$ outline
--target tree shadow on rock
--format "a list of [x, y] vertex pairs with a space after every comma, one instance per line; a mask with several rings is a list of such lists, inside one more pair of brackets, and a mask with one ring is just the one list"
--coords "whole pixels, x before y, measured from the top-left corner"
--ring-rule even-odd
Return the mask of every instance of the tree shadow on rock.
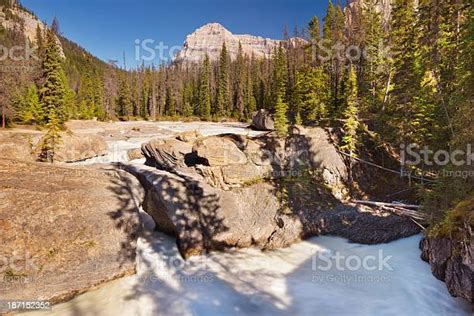
[[118, 201], [118, 205], [115, 210], [110, 211], [108, 214], [115, 224], [115, 228], [122, 232], [122, 236], [120, 242], [120, 250], [117, 255], [121, 266], [127, 263], [134, 263], [136, 256], [136, 242], [141, 229], [139, 214], [140, 205], [143, 198], [143, 190], [134, 178], [130, 175], [124, 174], [116, 169], [106, 169], [111, 175], [111, 179], [110, 184], [107, 189], [113, 193]]
[[[376, 209], [358, 207], [347, 202], [345, 194], [352, 192], [346, 188], [351, 185], [348, 181], [346, 165], [337, 152], [336, 145], [328, 131], [321, 129], [312, 131], [310, 136], [300, 133], [298, 129], [293, 129], [293, 133], [284, 140], [284, 151], [273, 155], [280, 158], [277, 164], [272, 163], [273, 174], [279, 175], [274, 179], [274, 191], [279, 197], [282, 204], [282, 211], [296, 216], [303, 225], [302, 238], [307, 238], [320, 235], [335, 235], [347, 238], [354, 242], [369, 244], [388, 242], [400, 238], [410, 236], [419, 232], [419, 227], [408, 218], [404, 218], [394, 214], [381, 213]], [[281, 151], [281, 141], [275, 137], [270, 136], [260, 148], [266, 151]]]

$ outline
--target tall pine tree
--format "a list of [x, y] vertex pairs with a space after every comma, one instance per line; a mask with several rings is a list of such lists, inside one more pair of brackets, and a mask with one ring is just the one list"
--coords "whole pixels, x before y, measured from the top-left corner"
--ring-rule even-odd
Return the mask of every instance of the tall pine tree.
[[345, 150], [352, 156], [356, 156], [358, 140], [357, 135], [357, 130], [359, 126], [358, 115], [360, 102], [359, 101], [357, 83], [357, 75], [353, 65], [351, 65], [347, 77], [347, 85], [346, 83], [347, 91], [345, 105], [345, 109], [343, 113], [344, 119], [344, 127], [343, 125], [344, 133], [343, 139], [342, 141], [343, 145], [341, 148]]
[[216, 109], [214, 114], [219, 117], [231, 114], [232, 110], [229, 94], [229, 60], [230, 60], [225, 41], [222, 46], [219, 62], [219, 76], [217, 96]]
[[65, 96], [68, 88], [67, 86], [66, 77], [62, 67], [62, 60], [60, 48], [58, 44], [56, 34], [52, 31], [48, 29], [44, 60], [42, 64], [44, 83], [40, 91], [40, 99], [47, 122], [50, 120], [50, 116], [54, 115], [61, 125], [65, 122], [67, 115], [65, 108]]
[[211, 113], [210, 78], [211, 69], [209, 57], [210, 56], [206, 55], [202, 68], [201, 73], [201, 79], [199, 87], [199, 102], [198, 106], [199, 110], [199, 116], [204, 119], [210, 119]]

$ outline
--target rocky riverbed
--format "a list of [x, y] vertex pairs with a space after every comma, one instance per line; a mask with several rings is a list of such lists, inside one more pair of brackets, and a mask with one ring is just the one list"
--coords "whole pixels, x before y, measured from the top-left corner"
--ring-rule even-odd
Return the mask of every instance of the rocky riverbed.
[[[384, 243], [419, 233], [419, 227], [409, 220], [381, 210], [353, 205], [349, 201], [354, 189], [347, 186], [348, 171], [345, 162], [334, 149], [332, 131], [319, 128], [293, 130], [289, 139], [281, 140], [271, 133], [254, 131], [239, 123], [126, 122], [122, 123], [70, 122], [71, 139], [99, 139], [97, 145], [70, 145], [78, 154], [72, 164], [61, 162], [53, 166], [32, 162], [31, 139], [40, 139], [38, 130], [20, 129], [0, 134], [0, 139], [9, 139], [0, 144], [0, 184], [3, 203], [0, 209], [0, 225], [4, 230], [0, 241], [7, 246], [2, 253], [3, 263], [0, 269], [4, 281], [0, 287], [16, 299], [34, 297], [59, 301], [65, 300], [105, 282], [135, 272], [136, 253], [139, 261], [144, 259], [142, 249], [136, 246], [137, 236], [151, 235], [140, 231], [138, 210], [141, 205], [157, 229], [175, 238], [177, 250], [185, 258], [203, 258], [211, 252], [244, 248], [268, 250], [288, 247], [312, 236], [327, 235], [341, 236], [357, 243], [370, 244]], [[379, 192], [360, 182], [366, 196], [376, 196]], [[34, 259], [18, 259], [18, 255], [32, 254]], [[38, 268], [32, 271], [28, 264], [32, 262]]]

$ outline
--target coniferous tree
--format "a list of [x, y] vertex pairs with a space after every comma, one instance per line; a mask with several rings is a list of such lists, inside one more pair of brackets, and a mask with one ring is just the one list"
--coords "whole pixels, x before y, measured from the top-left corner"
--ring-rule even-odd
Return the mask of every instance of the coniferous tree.
[[245, 111], [244, 115], [246, 120], [247, 120], [251, 119], [253, 114], [257, 109], [257, 101], [254, 94], [254, 85], [252, 79], [252, 78], [249, 69], [246, 77], [245, 98]]
[[62, 128], [62, 124], [57, 115], [56, 116], [56, 111], [53, 107], [48, 113], [48, 122], [46, 125], [46, 134], [42, 137], [41, 144], [41, 150], [40, 159], [52, 163], [54, 162], [56, 153], [59, 147], [62, 142], [60, 132]]
[[390, 75], [390, 64], [388, 58], [388, 53], [385, 49], [386, 44], [381, 15], [377, 10], [376, 7], [380, 0], [365, 0], [361, 9], [360, 16], [360, 26], [358, 31], [362, 34], [359, 45], [364, 54], [361, 54], [361, 58], [359, 64], [360, 71], [359, 90], [361, 101], [361, 110], [366, 114], [377, 113], [382, 110], [385, 88]]
[[79, 91], [79, 117], [82, 119], [91, 119], [94, 115], [95, 110], [96, 106], [95, 101], [96, 101], [95, 96], [95, 88], [93, 82], [92, 76], [90, 72], [86, 72], [86, 73], [81, 79]]
[[430, 118], [433, 126], [430, 131], [431, 136], [428, 140], [432, 146], [444, 143], [453, 136], [452, 118], [456, 113], [456, 93], [457, 71], [460, 61], [460, 53], [459, 44], [461, 36], [462, 9], [463, 5], [461, 1], [420, 0], [418, 7], [418, 23], [417, 27], [419, 36], [417, 45], [420, 51], [420, 71], [425, 79], [429, 77], [434, 89], [423, 89], [423, 93], [419, 98], [423, 101], [423, 105], [430, 103], [432, 114]]
[[318, 17], [317, 16], [313, 16], [310, 22], [309, 21], [308, 29], [310, 44], [310, 57], [311, 63], [314, 67], [315, 66], [320, 64], [318, 57], [320, 53], [320, 49], [319, 46], [321, 43], [321, 37], [320, 22]]
[[284, 101], [283, 97], [284, 97], [282, 92], [281, 90], [278, 94], [277, 92], [275, 107], [275, 129], [277, 133], [280, 137], [282, 137], [286, 135], [288, 131], [288, 120], [287, 116], [288, 106], [286, 102]]
[[275, 51], [272, 63], [273, 64], [272, 93], [272, 98], [274, 103], [272, 104], [275, 114], [275, 129], [280, 136], [286, 135], [288, 130], [288, 104], [285, 99], [286, 98], [287, 80], [287, 66], [285, 53], [284, 49], [281, 44]]
[[35, 84], [32, 84], [28, 89], [27, 93], [23, 101], [23, 108], [21, 112], [22, 118], [22, 122], [26, 124], [33, 124], [38, 125], [44, 123], [44, 115], [39, 98], [38, 91]]
[[49, 112], [54, 111], [54, 115], [62, 125], [67, 117], [65, 107], [65, 96], [68, 88], [67, 86], [66, 77], [61, 64], [62, 60], [61, 59], [60, 49], [57, 42], [55, 33], [51, 31], [47, 31], [47, 38], [45, 54], [42, 66], [43, 72], [44, 83], [40, 91], [40, 100], [47, 120], [50, 116]]
[[[450, 144], [453, 150], [459, 150], [466, 151], [468, 145], [474, 145], [474, 30], [474, 7], [468, 5], [464, 7], [467, 12], [464, 12], [466, 19], [460, 39], [459, 56], [460, 62], [459, 66], [456, 70], [455, 93], [453, 97], [456, 105], [456, 115], [454, 115], [453, 134]], [[472, 216], [472, 212], [468, 211], [464, 213], [458, 212], [455, 216], [457, 223], [449, 222], [449, 212], [460, 202], [474, 192], [474, 177], [454, 177], [448, 172], [467, 172], [472, 171], [472, 166], [467, 164], [457, 166], [449, 165], [443, 168], [447, 173], [443, 172], [434, 186], [430, 188], [425, 188], [423, 205], [425, 210], [433, 221], [438, 222], [447, 223], [456, 229], [458, 225], [463, 225], [465, 219], [469, 224], [469, 216]], [[432, 232], [436, 233], [436, 229], [432, 229]]]
[[457, 71], [457, 82], [456, 87], [457, 95], [455, 100], [458, 105], [454, 119], [454, 123], [455, 135], [452, 140], [452, 144], [458, 148], [465, 147], [464, 144], [474, 144], [474, 5], [468, 6], [469, 1], [465, 1], [465, 8], [467, 8], [465, 25], [460, 48], [460, 66]]
[[351, 156], [356, 156], [358, 139], [357, 136], [357, 130], [359, 126], [358, 115], [358, 108], [360, 103], [359, 101], [357, 83], [357, 75], [355, 69], [351, 64], [347, 78], [347, 82], [346, 87], [347, 87], [346, 102], [344, 113], [344, 125], [343, 127], [344, 131], [344, 135], [342, 141], [342, 149], [347, 150]]
[[246, 79], [246, 69], [244, 57], [241, 43], [239, 42], [238, 52], [237, 57], [236, 63], [235, 80], [235, 102], [234, 117], [243, 118], [244, 114], [244, 100], [245, 94], [244, 87]]
[[132, 116], [134, 117], [138, 117], [140, 113], [140, 100], [138, 96], [138, 85], [137, 78], [136, 74], [134, 74], [131, 81], [130, 88], [130, 94], [131, 92], [130, 98], [132, 106]]
[[211, 73], [209, 56], [207, 54], [203, 63], [201, 74], [201, 79], [199, 87], [199, 110], [198, 114], [201, 118], [205, 119], [209, 119], [211, 114], [211, 107], [210, 84], [210, 71]]
[[216, 108], [214, 112], [218, 116], [223, 116], [231, 114], [232, 110], [230, 102], [229, 91], [229, 57], [225, 41], [222, 46], [219, 62], [219, 75], [217, 97]]
[[165, 108], [165, 114], [168, 116], [173, 116], [176, 114], [176, 110], [175, 103], [170, 87], [167, 87], [166, 91]]
[[345, 17], [341, 7], [338, 3], [335, 7], [330, 0], [328, 6], [323, 28], [324, 52], [321, 53], [320, 58], [324, 67], [324, 68], [328, 75], [331, 101], [332, 105], [329, 112], [333, 117], [337, 117], [341, 114], [340, 108], [343, 103], [343, 75], [345, 58], [344, 51], [340, 51], [341, 48], [345, 48], [346, 42], [344, 33], [345, 29]]
[[300, 117], [303, 123], [307, 124], [318, 120], [327, 117], [329, 97], [327, 91], [327, 77], [322, 68], [310, 66], [300, 70], [297, 74], [295, 94], [296, 106], [295, 110]]
[[121, 77], [120, 84], [118, 93], [117, 104], [117, 115], [122, 118], [126, 118], [128, 119], [132, 114], [132, 104], [130, 87], [128, 83], [128, 82], [124, 76]]
[[183, 88], [182, 91], [182, 100], [183, 106], [182, 115], [186, 117], [189, 117], [193, 115], [193, 89], [192, 84], [188, 83], [185, 83]]
[[270, 104], [271, 108], [274, 109], [277, 102], [277, 98], [280, 97], [285, 102], [287, 87], [287, 66], [285, 50], [281, 44], [278, 48], [276, 48], [273, 54], [272, 63], [273, 70], [272, 79], [272, 88], [271, 90], [272, 104]]
[[414, 0], [396, 0], [393, 7], [391, 29], [391, 42], [394, 58], [394, 68], [393, 89], [391, 93], [390, 106], [388, 112], [388, 125], [398, 141], [408, 141], [413, 140], [413, 136], [417, 132], [416, 127], [412, 124], [418, 111], [415, 97], [419, 89], [421, 80], [419, 70], [418, 55], [416, 41], [417, 36]]

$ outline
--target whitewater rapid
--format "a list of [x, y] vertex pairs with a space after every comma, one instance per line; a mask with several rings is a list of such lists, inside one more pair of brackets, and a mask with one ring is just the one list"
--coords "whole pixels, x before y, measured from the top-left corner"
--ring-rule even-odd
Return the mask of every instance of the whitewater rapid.
[[[462, 300], [450, 296], [444, 283], [432, 276], [429, 265], [421, 260], [418, 246], [421, 236], [415, 236], [384, 244], [371, 246], [350, 243], [345, 239], [334, 237], [315, 237], [285, 249], [263, 252], [256, 249], [244, 249], [192, 258], [187, 261], [181, 259], [173, 238], [152, 230], [154, 225], [149, 215], [142, 213], [146, 228], [138, 241], [137, 258], [137, 274], [107, 284], [97, 290], [86, 293], [68, 302], [54, 306], [48, 315], [138, 315], [206, 315], [362, 315], [472, 315], [471, 306]], [[365, 259], [370, 265], [362, 267], [357, 265]], [[340, 258], [341, 266], [336, 266], [336, 257]]]

